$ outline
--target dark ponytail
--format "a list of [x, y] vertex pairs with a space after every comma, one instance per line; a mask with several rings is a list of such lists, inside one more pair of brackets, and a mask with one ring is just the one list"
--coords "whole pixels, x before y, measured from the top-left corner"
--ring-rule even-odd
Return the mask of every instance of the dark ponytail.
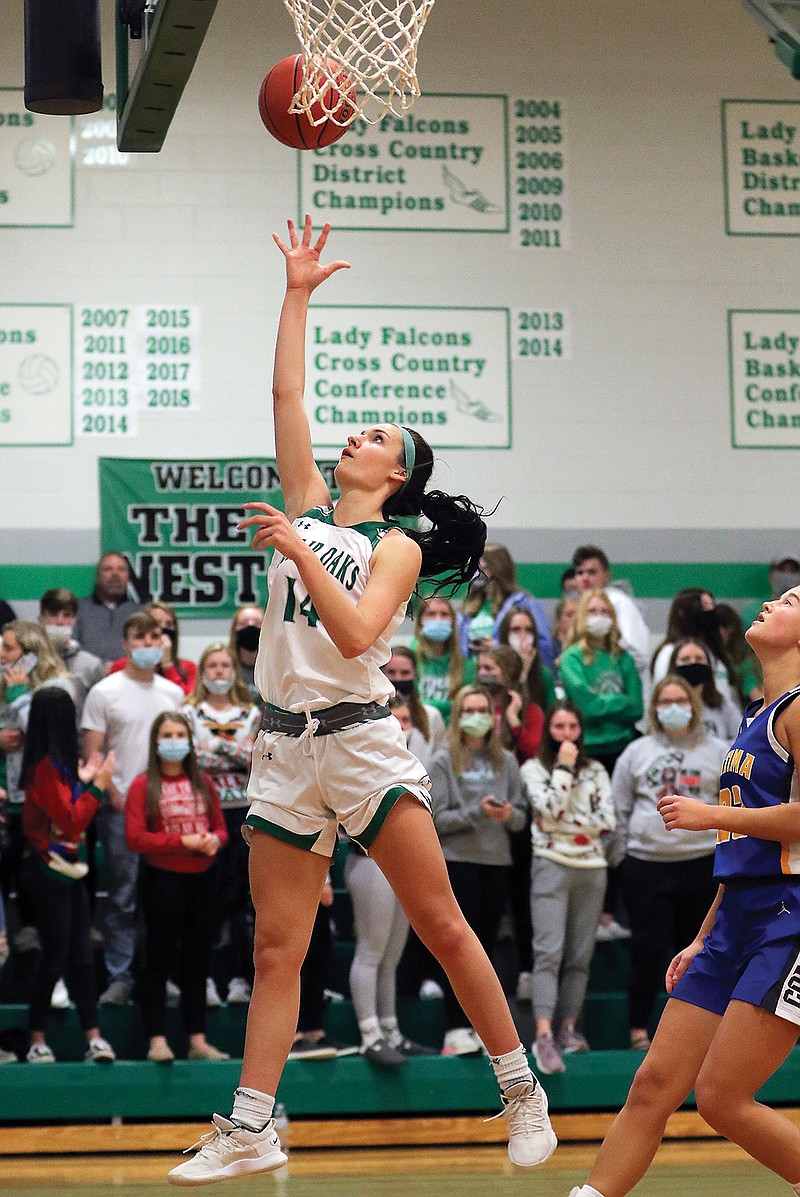
[[384, 518], [388, 520], [422, 515], [431, 526], [421, 531], [406, 528], [406, 534], [420, 546], [422, 553], [420, 578], [436, 578], [435, 594], [447, 587], [454, 591], [470, 581], [478, 569], [487, 535], [487, 528], [483, 518], [484, 510], [465, 496], [451, 496], [440, 490], [424, 491], [433, 471], [434, 459], [431, 448], [421, 435], [414, 430], [408, 429], [414, 441], [416, 457], [411, 475], [399, 490], [388, 498], [383, 507]]

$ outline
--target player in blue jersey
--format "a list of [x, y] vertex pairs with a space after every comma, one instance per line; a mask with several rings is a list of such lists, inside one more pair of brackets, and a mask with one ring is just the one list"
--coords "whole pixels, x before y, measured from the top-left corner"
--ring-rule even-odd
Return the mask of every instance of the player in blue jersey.
[[[241, 1078], [230, 1119], [214, 1114], [214, 1127], [194, 1157], [170, 1172], [171, 1182], [192, 1186], [278, 1168], [286, 1161], [272, 1119], [275, 1091], [297, 1028], [300, 973], [340, 825], [379, 864], [422, 940], [440, 960], [464, 1009], [487, 1050], [500, 1087], [512, 1161], [528, 1167], [545, 1161], [556, 1147], [543, 1090], [532, 1075], [498, 978], [454, 899], [430, 811], [429, 780], [386, 704], [394, 689], [381, 670], [392, 655], [388, 643], [421, 576], [445, 576], [459, 584], [476, 570], [487, 534], [480, 512], [468, 499], [425, 489], [433, 468], [432, 450], [418, 432], [383, 422], [349, 436], [335, 473], [341, 497], [335, 505], [315, 462], [304, 403], [305, 337], [310, 294], [346, 262], [320, 263], [330, 226], [313, 243], [309, 217], [300, 236], [290, 220], [288, 245], [274, 238], [285, 258], [287, 282], [277, 338], [273, 390], [276, 454], [286, 514], [264, 503], [249, 504], [255, 513], [240, 526], [255, 526], [254, 549], [275, 549], [269, 573], [269, 595], [254, 677], [267, 707], [253, 753], [248, 817], [251, 891], [256, 911], [255, 970]], [[425, 515], [427, 530], [404, 532], [395, 517]], [[481, 812], [479, 817], [507, 821], [512, 809], [508, 803]], [[395, 1025], [386, 1027], [388, 1044], [399, 1049], [405, 1041]]]
[[667, 971], [666, 986], [670, 996], [651, 1047], [632, 1084], [626, 1105], [611, 1126], [585, 1185], [573, 1190], [570, 1197], [624, 1197], [644, 1175], [659, 1146], [667, 1120], [694, 1088], [699, 1111], [709, 1125], [787, 1181], [800, 1195], [800, 1129], [779, 1113], [754, 1100], [756, 1093], [794, 1048], [800, 1029], [800, 806], [796, 763], [800, 755], [800, 614], [800, 586], [767, 603], [746, 634], [764, 669], [764, 698], [748, 706], [737, 739], [722, 764], [718, 807], [674, 794], [660, 799], [659, 809], [667, 828], [719, 831], [714, 870], [721, 886], [695, 941], [675, 957]]

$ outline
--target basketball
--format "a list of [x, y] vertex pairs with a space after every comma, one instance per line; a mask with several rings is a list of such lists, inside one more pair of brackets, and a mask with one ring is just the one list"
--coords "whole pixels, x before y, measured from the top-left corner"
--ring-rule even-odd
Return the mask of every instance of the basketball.
[[347, 126], [337, 122], [348, 121], [355, 112], [355, 85], [343, 66], [332, 59], [327, 59], [327, 68], [337, 83], [328, 82], [322, 89], [320, 97], [312, 107], [313, 119], [328, 117], [315, 125], [305, 112], [295, 113], [289, 111], [292, 100], [303, 82], [302, 56], [298, 54], [283, 59], [273, 66], [262, 82], [258, 103], [261, 119], [268, 131], [281, 143], [295, 149], [316, 149], [326, 147], [341, 138], [347, 131]]

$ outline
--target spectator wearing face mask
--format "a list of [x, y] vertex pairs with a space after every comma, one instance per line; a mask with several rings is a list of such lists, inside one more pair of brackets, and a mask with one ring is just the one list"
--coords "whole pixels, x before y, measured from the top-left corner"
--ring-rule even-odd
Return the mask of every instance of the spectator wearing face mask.
[[707, 647], [717, 689], [726, 698], [734, 702], [735, 690], [734, 672], [730, 665], [721, 633], [714, 596], [707, 590], [699, 588], [687, 588], [676, 593], [671, 605], [665, 638], [654, 654], [652, 665], [652, 679], [654, 683], [666, 675], [675, 644], [680, 640], [689, 639], [698, 640]]
[[253, 915], [248, 883], [249, 850], [241, 834], [241, 828], [250, 804], [246, 793], [253, 746], [261, 721], [261, 710], [251, 700], [249, 691], [239, 677], [228, 645], [214, 641], [201, 654], [194, 691], [180, 711], [190, 725], [199, 767], [212, 779], [218, 795], [228, 836], [218, 858], [218, 898], [217, 913], [220, 924], [230, 937], [230, 976], [227, 989], [227, 1003], [249, 1002], [253, 979]]
[[607, 852], [610, 865], [620, 864], [620, 880], [631, 923], [631, 970], [629, 984], [629, 1019], [631, 1047], [645, 1051], [649, 1045], [648, 1030], [658, 994], [663, 988], [666, 969], [672, 957], [694, 939], [718, 889], [712, 873], [717, 832], [667, 830], [656, 807], [661, 797], [680, 793], [716, 806], [718, 799], [719, 772], [728, 746], [707, 733], [702, 721], [699, 700], [685, 677], [669, 675], [654, 685], [649, 706], [647, 734], [630, 744], [619, 758], [612, 777], [612, 794], [618, 823]]
[[205, 989], [213, 933], [217, 856], [228, 837], [215, 787], [208, 776], [200, 773], [187, 720], [172, 710], [157, 715], [150, 732], [146, 771], [132, 781], [124, 814], [128, 850], [142, 856], [140, 893], [145, 932], [145, 957], [142, 975], [142, 1009], [149, 1042], [148, 1059], [156, 1063], [171, 1063], [175, 1056], [165, 1037], [165, 989], [170, 970], [176, 969], [181, 991], [181, 1003], [189, 1044], [188, 1059], [211, 1061], [227, 1060], [229, 1056], [207, 1042], [205, 1031], [206, 1010]]
[[245, 606], [236, 610], [231, 623], [229, 648], [237, 665], [240, 676], [250, 692], [252, 700], [259, 706], [264, 705], [254, 680], [254, 669], [257, 656], [261, 627], [263, 620], [263, 609], [253, 606]]
[[631, 655], [644, 682], [648, 675], [650, 662], [649, 645], [649, 630], [642, 614], [634, 599], [618, 586], [612, 583], [610, 563], [605, 551], [592, 544], [579, 546], [573, 554], [572, 564], [575, 571], [574, 586], [577, 592], [582, 593], [595, 590], [603, 590], [614, 609], [621, 647]]
[[[193, 692], [197, 676], [197, 666], [193, 661], [181, 658], [179, 654], [179, 625], [174, 609], [163, 602], [150, 602], [143, 610], [155, 619], [161, 632], [162, 640], [162, 659], [158, 671], [159, 675], [179, 686], [187, 696]], [[125, 668], [127, 657], [123, 656], [112, 664], [109, 672], [116, 672]]]
[[108, 895], [103, 927], [104, 957], [110, 983], [99, 998], [100, 1004], [123, 1005], [131, 999], [133, 982], [132, 969], [135, 945], [138, 857], [126, 845], [124, 809], [128, 790], [134, 778], [147, 768], [148, 740], [153, 720], [164, 711], [174, 711], [184, 699], [183, 691], [157, 673], [162, 660], [162, 635], [155, 618], [143, 612], [135, 612], [124, 622], [123, 639], [127, 657], [125, 668], [104, 678], [88, 694], [82, 718], [84, 760], [99, 752], [113, 751], [116, 761], [114, 776], [107, 789], [108, 799], [96, 817], [99, 842], [103, 843]]
[[[522, 659], [510, 645], [499, 644], [483, 650], [478, 655], [477, 683], [492, 696], [497, 736], [503, 747], [512, 750], [520, 764], [533, 757], [539, 751], [544, 725], [544, 710], [540, 703], [528, 701], [528, 693], [521, 681]], [[530, 901], [531, 851], [530, 812], [526, 807], [524, 826], [509, 832], [511, 867], [509, 875], [509, 897], [518, 961], [517, 995], [520, 1000], [530, 1000], [533, 967]]]
[[677, 642], [671, 656], [668, 673], [683, 676], [692, 688], [701, 706], [701, 719], [707, 731], [713, 736], [727, 744], [732, 743], [738, 733], [742, 717], [742, 709], [720, 693], [716, 686], [708, 650], [699, 640], [686, 639]]
[[552, 665], [554, 653], [547, 618], [541, 603], [532, 594], [517, 587], [515, 562], [508, 549], [503, 544], [487, 543], [480, 561], [480, 572], [471, 585], [459, 617], [459, 634], [462, 653], [465, 657], [476, 655], [480, 649], [498, 641], [500, 625], [512, 607], [522, 608], [528, 611], [535, 621], [539, 636], [539, 651], [545, 665]]
[[522, 662], [518, 654], [509, 645], [494, 645], [481, 651], [478, 656], [476, 683], [492, 695], [498, 736], [503, 747], [512, 750], [520, 762], [534, 756], [538, 751], [544, 724], [544, 712], [540, 705], [527, 701], [527, 692], [521, 684]]
[[[491, 958], [507, 898], [510, 861], [509, 832], [523, 829], [528, 809], [515, 757], [503, 748], [496, 733], [491, 697], [480, 687], [467, 685], [455, 696], [452, 721], [448, 729], [449, 748], [435, 755], [430, 767], [432, 811], [453, 891], [466, 920]], [[481, 1054], [482, 1045], [443, 973], [447, 1026], [443, 1049], [444, 1054]]]
[[518, 655], [522, 663], [520, 686], [527, 696], [528, 701], [535, 704], [544, 710], [548, 709], [555, 700], [555, 684], [552, 670], [542, 662], [539, 647], [538, 632], [534, 618], [523, 608], [512, 607], [503, 618], [498, 631], [498, 644], [511, 647]]
[[383, 671], [395, 687], [396, 699], [402, 699], [407, 706], [411, 725], [405, 736], [410, 750], [425, 766], [435, 752], [446, 746], [447, 740], [445, 723], [439, 710], [432, 705], [422, 703], [417, 688], [417, 660], [412, 650], [404, 646], [394, 646], [389, 662], [383, 667]]
[[41, 597], [38, 621], [67, 670], [72, 684], [72, 689], [77, 715], [79, 720], [88, 690], [105, 676], [105, 667], [100, 658], [85, 650], [73, 635], [77, 619], [78, 598], [72, 591], [60, 587], [48, 590]]
[[463, 685], [475, 681], [475, 661], [464, 659], [460, 648], [454, 608], [448, 599], [437, 596], [421, 601], [415, 620], [415, 634], [411, 646], [416, 655], [418, 668], [418, 690], [423, 703], [435, 707], [441, 714], [445, 722], [449, 721], [452, 699]]
[[578, 707], [583, 721], [586, 752], [610, 772], [621, 752], [636, 736], [636, 724], [643, 712], [641, 681], [633, 659], [621, 646], [614, 608], [603, 590], [589, 590], [582, 595], [576, 614], [572, 641], [561, 656], [561, 679], [567, 697]]

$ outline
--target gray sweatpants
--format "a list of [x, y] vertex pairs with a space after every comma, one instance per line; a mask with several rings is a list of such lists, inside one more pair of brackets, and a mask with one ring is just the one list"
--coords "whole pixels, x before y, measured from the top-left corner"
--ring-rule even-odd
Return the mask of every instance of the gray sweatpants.
[[388, 882], [374, 860], [352, 849], [345, 864], [345, 882], [351, 896], [354, 916], [356, 948], [349, 976], [352, 999], [359, 1024], [370, 1018], [390, 1018], [396, 1016], [396, 972], [408, 935], [409, 923]]
[[606, 868], [567, 867], [545, 858], [535, 857], [532, 868], [531, 908], [533, 928], [533, 954], [532, 1001], [534, 1017], [552, 1020], [557, 1006], [562, 1019], [577, 1019], [581, 1012], [585, 997], [589, 967], [594, 949], [596, 932], [602, 911], [606, 884]]

